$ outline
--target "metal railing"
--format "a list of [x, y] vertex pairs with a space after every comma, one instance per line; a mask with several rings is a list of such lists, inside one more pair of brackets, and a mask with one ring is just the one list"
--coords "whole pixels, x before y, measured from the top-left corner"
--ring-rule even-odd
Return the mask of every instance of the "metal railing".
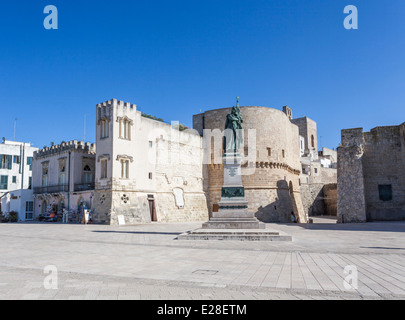
[[74, 187], [74, 191], [76, 192], [81, 191], [94, 190], [95, 188], [95, 183], [85, 183], [83, 184], [75, 184]]
[[53, 193], [68, 192], [69, 190], [69, 188], [67, 184], [62, 184], [64, 185], [43, 186], [39, 187], [34, 187], [33, 192], [35, 194], [42, 194]]

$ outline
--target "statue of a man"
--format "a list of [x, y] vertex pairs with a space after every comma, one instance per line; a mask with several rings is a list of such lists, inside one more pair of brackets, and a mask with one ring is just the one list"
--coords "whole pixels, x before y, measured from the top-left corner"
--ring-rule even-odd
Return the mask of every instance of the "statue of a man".
[[225, 126], [224, 143], [224, 154], [234, 153], [232, 154], [238, 153], [244, 139], [242, 125], [243, 121], [240, 110], [239, 106], [239, 102], [237, 99], [237, 103], [236, 107], [233, 107], [231, 113], [227, 115], [226, 120]]

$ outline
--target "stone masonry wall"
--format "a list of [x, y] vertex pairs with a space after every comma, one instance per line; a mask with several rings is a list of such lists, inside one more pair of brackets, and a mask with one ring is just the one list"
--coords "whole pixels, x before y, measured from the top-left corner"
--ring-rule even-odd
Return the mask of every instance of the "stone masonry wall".
[[362, 159], [364, 152], [364, 141], [362, 129], [350, 129], [348, 130], [342, 130], [342, 146], [338, 148], [338, 167], [337, 188], [338, 200], [337, 204], [338, 216], [338, 222], [342, 223], [355, 222], [366, 222], [366, 207], [364, 190], [363, 169]]
[[338, 148], [338, 216], [340, 222], [357, 222], [391, 220], [405, 220], [405, 123], [398, 126], [377, 127], [364, 134], [362, 128], [342, 130], [342, 146]]
[[[364, 133], [365, 140], [363, 162], [364, 179], [366, 206], [367, 217], [368, 221], [395, 220], [405, 220], [405, 136], [403, 131], [404, 125], [399, 126], [376, 127], [369, 132]], [[389, 200], [384, 200], [380, 198], [379, 186], [390, 186], [392, 191], [392, 198]]]

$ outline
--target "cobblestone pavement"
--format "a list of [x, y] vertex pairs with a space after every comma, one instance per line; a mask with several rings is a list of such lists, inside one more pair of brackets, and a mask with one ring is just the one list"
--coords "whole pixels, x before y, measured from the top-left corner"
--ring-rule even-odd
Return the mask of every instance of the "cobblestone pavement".
[[[178, 234], [201, 227], [201, 223], [151, 224], [128, 226], [73, 225], [32, 223], [0, 224], [1, 253], [0, 258], [0, 299], [139, 299], [143, 300], [198, 299], [233, 300], [300, 299], [405, 299], [405, 222], [340, 225], [322, 219], [313, 224], [268, 224], [268, 228], [282, 231], [294, 237], [292, 242], [195, 241], [175, 240]], [[51, 266], [58, 273], [47, 273], [47, 266]], [[51, 282], [57, 288], [49, 288]]]

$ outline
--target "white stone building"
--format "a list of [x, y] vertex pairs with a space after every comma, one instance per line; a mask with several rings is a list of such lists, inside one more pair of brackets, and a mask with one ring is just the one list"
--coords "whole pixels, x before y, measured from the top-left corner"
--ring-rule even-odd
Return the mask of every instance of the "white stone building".
[[136, 105], [113, 99], [97, 105], [97, 143], [95, 185], [95, 195], [93, 203], [95, 223], [117, 224], [122, 223], [130, 224], [157, 221], [163, 222], [184, 221], [208, 221], [208, 213], [206, 199], [203, 189], [203, 170], [202, 161], [203, 157], [202, 138], [193, 131], [179, 131], [178, 127], [145, 117], [137, 109]]
[[33, 168], [33, 188], [35, 199], [35, 205], [34, 207], [35, 217], [39, 217], [42, 214], [56, 213], [60, 221], [64, 209], [70, 211], [70, 220], [80, 222], [83, 208], [91, 209], [94, 192], [95, 157], [96, 149], [95, 145], [74, 140], [49, 147], [44, 148], [34, 153]]
[[0, 200], [1, 206], [0, 210], [6, 215], [11, 211], [16, 211], [18, 214], [18, 219], [21, 221], [32, 219], [32, 213], [31, 209], [33, 204], [32, 183], [32, 170], [33, 154], [38, 148], [33, 147], [30, 143], [10, 141], [6, 140], [3, 137], [3, 141], [0, 144]]

